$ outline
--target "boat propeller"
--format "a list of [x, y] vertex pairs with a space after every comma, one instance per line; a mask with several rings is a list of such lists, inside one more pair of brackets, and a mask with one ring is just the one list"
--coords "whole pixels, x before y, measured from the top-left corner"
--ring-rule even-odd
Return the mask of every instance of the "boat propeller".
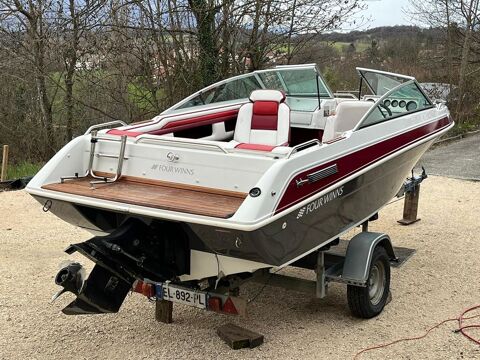
[[63, 287], [60, 291], [59, 291], [52, 297], [51, 302], [53, 302], [64, 293], [68, 291], [78, 296], [82, 290], [85, 283], [86, 271], [80, 263], [68, 261], [64, 262], [60, 265], [60, 270], [55, 277], [55, 283]]

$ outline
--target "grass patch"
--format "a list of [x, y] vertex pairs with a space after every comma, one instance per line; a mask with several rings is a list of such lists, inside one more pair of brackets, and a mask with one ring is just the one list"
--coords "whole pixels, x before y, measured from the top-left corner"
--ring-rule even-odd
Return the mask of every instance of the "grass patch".
[[33, 163], [25, 161], [17, 164], [9, 164], [7, 171], [7, 176], [6, 180], [12, 180], [17, 179], [22, 177], [31, 176], [35, 175], [41, 168], [45, 164], [41, 163]]
[[[346, 52], [346, 51], [349, 47], [351, 43], [349, 42], [335, 42], [330, 44], [338, 51], [338, 52], [342, 54]], [[369, 48], [371, 44], [367, 42], [361, 41], [356, 41], [352, 44], [354, 44], [356, 53], [360, 53], [363, 52]]]

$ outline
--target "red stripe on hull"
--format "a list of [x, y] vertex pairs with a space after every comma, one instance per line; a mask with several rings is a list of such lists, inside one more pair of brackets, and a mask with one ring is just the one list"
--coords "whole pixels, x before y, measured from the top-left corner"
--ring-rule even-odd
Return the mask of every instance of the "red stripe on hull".
[[[453, 121], [448, 116], [439, 120], [389, 139], [344, 156], [302, 172], [295, 175], [288, 185], [286, 190], [279, 203], [275, 212], [278, 213], [319, 192], [336, 182], [399, 150], [419, 140], [439, 131], [449, 125]], [[338, 173], [313, 183], [298, 187], [296, 181], [305, 180], [308, 174], [321, 170], [336, 163], [338, 169]]]

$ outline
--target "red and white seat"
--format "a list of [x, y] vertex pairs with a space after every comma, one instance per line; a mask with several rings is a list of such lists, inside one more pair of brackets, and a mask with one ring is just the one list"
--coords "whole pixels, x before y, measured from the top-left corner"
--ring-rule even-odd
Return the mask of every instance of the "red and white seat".
[[228, 147], [239, 149], [263, 151], [272, 151], [277, 147], [288, 146], [290, 131], [290, 109], [284, 102], [286, 97], [281, 91], [275, 90], [256, 90], [251, 93], [249, 98], [251, 102], [241, 106], [239, 110], [234, 135], [234, 139], [230, 142]]

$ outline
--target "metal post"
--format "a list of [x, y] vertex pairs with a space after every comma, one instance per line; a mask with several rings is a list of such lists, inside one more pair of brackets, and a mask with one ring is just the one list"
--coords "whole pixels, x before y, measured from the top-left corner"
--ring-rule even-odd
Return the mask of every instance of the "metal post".
[[122, 172], [124, 159], [126, 146], [127, 138], [126, 134], [121, 136], [121, 141], [120, 150], [119, 159], [117, 167], [117, 171], [116, 173], [117, 179], [121, 177]]
[[60, 179], [62, 184], [63, 182], [64, 184], [65, 180], [72, 180], [82, 178], [84, 178], [88, 176], [92, 173], [94, 159], [95, 155], [95, 151], [97, 140], [96, 136], [98, 132], [97, 130], [93, 130], [91, 133], [91, 140], [89, 160], [88, 167], [86, 171], [84, 176], [79, 176], [78, 172], [77, 174], [76, 172], [74, 176], [62, 176]]
[[1, 173], [0, 177], [0, 181], [5, 181], [7, 176], [8, 159], [9, 153], [9, 146], [7, 145], [3, 145], [2, 165]]
[[316, 297], [319, 298], [323, 298], [326, 296], [327, 288], [327, 284], [325, 280], [326, 279], [325, 274], [325, 270], [324, 253], [323, 251], [319, 251], [317, 257], [317, 261], [316, 268], [315, 270], [317, 279], [316, 280]]
[[417, 216], [420, 191], [420, 184], [417, 184], [412, 191], [406, 192], [405, 197], [403, 214], [403, 218], [397, 222], [403, 225], [409, 225], [416, 222], [420, 220]]
[[369, 223], [368, 220], [363, 223], [362, 224], [362, 232], [368, 232], [368, 227]]
[[93, 167], [93, 163], [94, 161], [96, 144], [98, 141], [96, 137], [97, 135], [97, 130], [95, 130], [91, 132], [91, 143], [90, 150], [89, 163], [87, 173], [88, 174], [92, 171]]

